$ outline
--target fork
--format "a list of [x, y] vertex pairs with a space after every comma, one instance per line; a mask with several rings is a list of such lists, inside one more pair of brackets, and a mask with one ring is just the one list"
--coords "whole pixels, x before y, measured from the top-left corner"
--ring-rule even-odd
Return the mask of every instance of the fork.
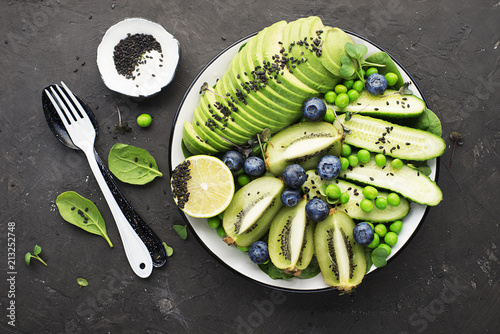
[[127, 258], [132, 269], [136, 275], [142, 278], [149, 277], [152, 271], [153, 265], [151, 256], [146, 246], [130, 224], [125, 216], [107, 184], [96, 159], [95, 143], [96, 133], [95, 129], [90, 119], [82, 106], [78, 101], [75, 96], [62, 81], [63, 90], [59, 85], [53, 85], [49, 89], [45, 89], [45, 92], [52, 103], [69, 135], [75, 146], [82, 150], [85, 154], [92, 171], [114, 218], [120, 235]]

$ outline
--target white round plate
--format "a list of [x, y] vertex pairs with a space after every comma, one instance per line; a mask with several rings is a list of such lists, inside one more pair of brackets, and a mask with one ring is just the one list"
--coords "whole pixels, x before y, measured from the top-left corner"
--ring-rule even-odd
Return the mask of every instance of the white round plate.
[[[234, 247], [230, 247], [223, 242], [214, 229], [210, 228], [205, 219], [196, 219], [185, 215], [181, 212], [189, 224], [195, 235], [211, 254], [232, 270], [255, 282], [272, 288], [296, 292], [309, 292], [330, 291], [331, 287], [325, 283], [321, 274], [313, 278], [307, 279], [294, 278], [290, 279], [272, 279], [250, 260], [247, 254]], [[207, 64], [193, 81], [179, 107], [174, 122], [170, 140], [170, 172], [184, 159], [181, 147], [183, 124], [185, 120], [192, 122], [194, 108], [198, 105], [200, 98], [200, 89], [205, 81], [211, 86], [223, 75], [232, 59], [237, 53], [242, 45], [247, 42], [253, 35], [242, 39], [225, 49]], [[425, 217], [428, 207], [411, 202], [411, 212], [403, 219], [404, 227], [398, 238], [398, 243], [394, 246], [388, 259], [392, 258], [401, 251], [414, 234]], [[367, 56], [375, 52], [384, 50], [367, 40], [355, 34], [348, 32], [355, 44], [365, 44], [368, 48]], [[394, 60], [400, 71], [405, 82], [411, 82], [409, 88], [417, 97], [424, 98], [407, 71]], [[435, 181], [437, 174], [436, 158], [427, 162], [432, 171], [430, 178]], [[369, 273], [378, 269], [373, 265]]]

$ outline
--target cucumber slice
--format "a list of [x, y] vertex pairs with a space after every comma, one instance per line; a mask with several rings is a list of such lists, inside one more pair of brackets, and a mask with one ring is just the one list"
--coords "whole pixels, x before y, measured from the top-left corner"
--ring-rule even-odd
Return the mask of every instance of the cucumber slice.
[[435, 182], [425, 175], [421, 173], [416, 169], [404, 165], [401, 169], [396, 169], [391, 166], [392, 159], [388, 157], [385, 166], [379, 167], [375, 162], [373, 153], [369, 162], [346, 170], [341, 172], [339, 178], [345, 179], [371, 185], [376, 187], [386, 189], [398, 193], [407, 198], [417, 203], [425, 205], [434, 206], [438, 205], [442, 199], [442, 192]]
[[443, 139], [429, 132], [399, 125], [386, 121], [367, 116], [353, 115], [349, 121], [345, 121], [345, 115], [339, 115], [335, 123], [341, 123], [352, 132], [345, 135], [344, 143], [366, 149], [372, 152], [380, 153], [397, 158], [409, 160], [414, 160], [421, 161], [435, 158], [443, 154], [446, 146]]
[[413, 95], [407, 95], [403, 96], [394, 90], [386, 90], [383, 96], [374, 96], [364, 89], [360, 94], [358, 99], [349, 103], [346, 107], [340, 110], [333, 104], [329, 104], [325, 102], [328, 108], [331, 108], [340, 113], [345, 112], [356, 112], [362, 115], [366, 115], [378, 117], [388, 117], [399, 118], [416, 117], [422, 114], [426, 107], [423, 100]]
[[[336, 184], [340, 188], [341, 192], [348, 194], [350, 198], [349, 202], [345, 204], [337, 203], [333, 205], [336, 210], [345, 212], [353, 219], [366, 221], [379, 222], [385, 222], [398, 220], [403, 218], [409, 213], [410, 207], [409, 201], [404, 198], [401, 199], [401, 204], [395, 207], [389, 205], [385, 210], [381, 210], [375, 207], [373, 211], [369, 213], [362, 211], [359, 205], [364, 196], [362, 194], [363, 187], [341, 179], [329, 180], [322, 180], [315, 170], [306, 171], [307, 179], [302, 188], [308, 199], [316, 197], [320, 198], [326, 201], [326, 197], [320, 191], [321, 185]], [[378, 197], [386, 197], [389, 193], [380, 189]]]

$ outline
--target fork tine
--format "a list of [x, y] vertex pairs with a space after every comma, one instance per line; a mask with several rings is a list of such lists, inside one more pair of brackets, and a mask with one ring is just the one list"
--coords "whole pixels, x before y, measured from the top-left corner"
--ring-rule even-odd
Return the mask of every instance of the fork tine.
[[60, 109], [59, 104], [60, 103], [56, 102], [56, 99], [60, 102], [61, 102], [58, 96], [55, 92], [52, 87], [50, 87], [53, 92], [54, 96], [56, 96], [56, 98], [55, 100], [51, 93], [47, 90], [44, 90], [51, 101], [55, 109], [63, 123], [66, 128], [70, 125], [70, 121], [68, 117], [65, 113], [65, 112]]
[[71, 91], [62, 80], [61, 83], [67, 93], [70, 97], [73, 102], [73, 105], [77, 107], [80, 115], [83, 119], [88, 118], [88, 116], [82, 105], [80, 103], [76, 98], [74, 94]]
[[56, 85], [55, 85], [60, 94], [59, 95], [63, 98], [65, 102], [65, 106], [68, 106], [70, 110], [65, 109], [71, 113], [75, 121], [78, 121], [79, 118], [82, 118], [82, 115], [79, 114], [67, 96], [63, 91], [60, 86]]

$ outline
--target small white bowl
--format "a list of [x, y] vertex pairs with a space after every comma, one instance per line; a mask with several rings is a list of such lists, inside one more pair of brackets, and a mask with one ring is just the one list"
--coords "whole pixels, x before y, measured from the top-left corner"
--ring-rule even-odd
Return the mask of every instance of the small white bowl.
[[[149, 97], [156, 94], [171, 82], [175, 74], [180, 58], [180, 46], [178, 41], [159, 24], [140, 18], [128, 18], [110, 27], [105, 34], [97, 50], [97, 64], [102, 78], [106, 86], [112, 90], [125, 95], [135, 97]], [[145, 63], [141, 62], [137, 65], [133, 73], [134, 79], [118, 73], [117, 69], [115, 65], [114, 52], [115, 48], [122, 40], [127, 38], [130, 35], [141, 34], [152, 35], [161, 46], [161, 53], [155, 50], [146, 53]]]

